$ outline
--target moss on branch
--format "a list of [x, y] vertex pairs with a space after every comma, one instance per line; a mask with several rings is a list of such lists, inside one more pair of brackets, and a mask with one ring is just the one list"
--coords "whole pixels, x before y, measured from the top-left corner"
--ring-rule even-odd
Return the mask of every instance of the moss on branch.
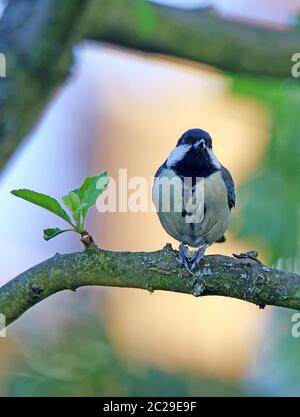
[[31, 307], [52, 295], [63, 290], [75, 290], [80, 287], [97, 285], [102, 286], [134, 288], [142, 289], [152, 292], [157, 290], [170, 291], [198, 296], [216, 295], [236, 298], [256, 304], [260, 306], [271, 305], [296, 309], [300, 309], [300, 275], [280, 271], [266, 266], [254, 259], [245, 257], [240, 259], [219, 255], [206, 256], [198, 271], [192, 276], [186, 272], [177, 261], [177, 254], [170, 245], [166, 245], [162, 250], [151, 252], [111, 252], [92, 246], [84, 251], [70, 254], [59, 254], [24, 272], [0, 288], [0, 313], [5, 315], [7, 325], [13, 322]]

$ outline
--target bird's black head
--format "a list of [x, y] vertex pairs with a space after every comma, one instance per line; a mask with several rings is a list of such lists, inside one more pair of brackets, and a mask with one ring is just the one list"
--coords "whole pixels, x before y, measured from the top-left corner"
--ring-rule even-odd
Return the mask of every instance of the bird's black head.
[[177, 143], [177, 146], [184, 145], [191, 145], [197, 149], [202, 150], [206, 148], [212, 149], [212, 140], [208, 132], [204, 131], [205, 130], [194, 128], [196, 129], [191, 129], [185, 132], [180, 138]]
[[190, 129], [183, 134], [179, 140], [175, 148], [169, 156], [166, 162], [167, 167], [171, 167], [176, 173], [182, 177], [207, 177], [221, 168], [220, 164], [212, 150], [212, 140], [209, 134], [205, 131], [201, 129]]

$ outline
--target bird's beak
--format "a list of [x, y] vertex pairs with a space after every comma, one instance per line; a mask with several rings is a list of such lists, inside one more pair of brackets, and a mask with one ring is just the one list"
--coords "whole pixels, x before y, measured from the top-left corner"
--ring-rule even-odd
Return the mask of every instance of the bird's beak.
[[201, 151], [202, 151], [206, 148], [205, 139], [201, 139], [195, 146], [196, 150]]

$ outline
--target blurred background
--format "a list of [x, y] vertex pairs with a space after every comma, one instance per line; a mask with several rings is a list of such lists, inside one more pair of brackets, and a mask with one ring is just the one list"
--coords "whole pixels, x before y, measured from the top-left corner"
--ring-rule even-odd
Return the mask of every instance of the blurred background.
[[[67, 234], [46, 243], [42, 238], [42, 228], [60, 225], [52, 215], [8, 194], [11, 189], [28, 188], [60, 197], [79, 185], [84, 177], [105, 170], [117, 180], [119, 168], [128, 168], [128, 177], [141, 176], [151, 179], [182, 133], [189, 128], [199, 127], [211, 132], [217, 157], [230, 169], [237, 186], [237, 205], [226, 243], [212, 246], [208, 252], [230, 255], [255, 248], [260, 251], [260, 260], [285, 270], [299, 272], [300, 190], [300, 86], [299, 79], [279, 79], [221, 71], [211, 66], [165, 55], [147, 54], [87, 40], [73, 44], [73, 61], [69, 76], [56, 91], [35, 128], [24, 139], [0, 174], [0, 218], [2, 233], [0, 237], [0, 285], [57, 252], [82, 250], [77, 237]], [[150, 295], [142, 290], [88, 287], [74, 293], [62, 292], [35, 306], [7, 329], [7, 338], [0, 338], [0, 395], [5, 396], [33, 396], [56, 395], [72, 396], [157, 395], [188, 396], [214, 395], [231, 396], [300, 395], [300, 340], [291, 336], [291, 318], [294, 311], [268, 307], [264, 310], [241, 301], [219, 297], [194, 298], [187, 295], [156, 292]], [[98, 213], [95, 209], [87, 225], [99, 246], [112, 250], [148, 251], [159, 249], [167, 242], [177, 245], [163, 230], [155, 213]], [[211, 4], [222, 17], [285, 31], [298, 22], [300, 0], [229, 1], [155, 0], [172, 8], [176, 6], [190, 11]], [[139, 3], [135, 18], [140, 26], [149, 29], [149, 21], [153, 21], [152, 4], [144, 1]]]

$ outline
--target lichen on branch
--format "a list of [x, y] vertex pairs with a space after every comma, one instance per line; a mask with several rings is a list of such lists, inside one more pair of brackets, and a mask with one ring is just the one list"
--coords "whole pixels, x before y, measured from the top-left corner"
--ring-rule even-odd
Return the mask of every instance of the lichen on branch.
[[206, 256], [199, 268], [192, 276], [177, 262], [177, 252], [168, 244], [162, 250], [151, 252], [115, 252], [99, 249], [95, 244], [81, 252], [62, 255], [58, 254], [22, 273], [0, 288], [0, 313], [5, 314], [7, 326], [13, 322], [31, 307], [52, 295], [63, 290], [75, 290], [80, 287], [93, 285], [115, 287], [138, 288], [152, 292], [158, 290], [189, 294], [197, 297], [211, 295], [231, 297], [250, 302], [260, 306], [271, 305], [296, 309], [300, 309], [300, 275], [277, 270], [264, 265], [255, 258], [244, 256], [238, 258], [219, 255]]

